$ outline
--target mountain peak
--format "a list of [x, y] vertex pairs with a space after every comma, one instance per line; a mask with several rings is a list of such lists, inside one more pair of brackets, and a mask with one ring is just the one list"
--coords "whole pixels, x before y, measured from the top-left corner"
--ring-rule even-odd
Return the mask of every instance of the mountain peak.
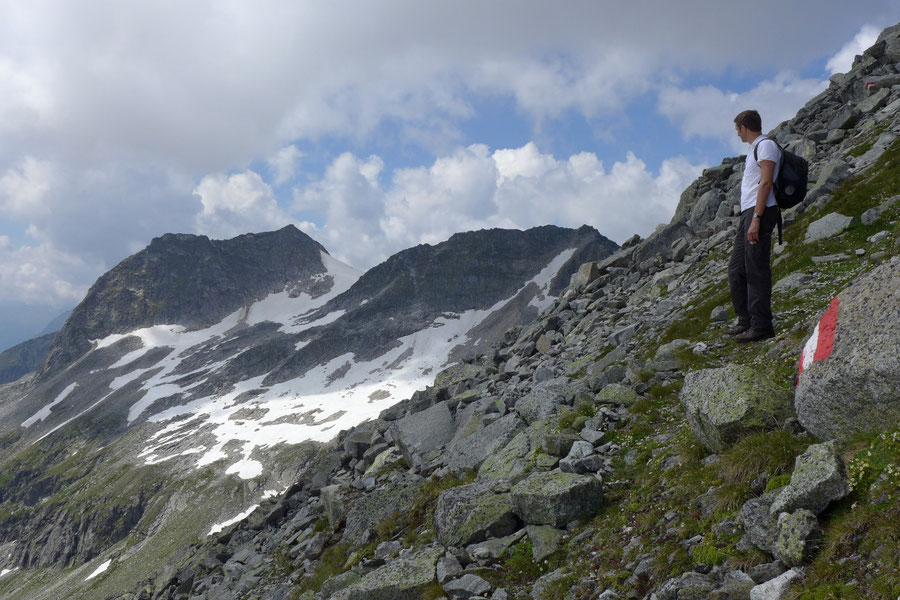
[[126, 259], [99, 279], [91, 288], [83, 301], [75, 309], [58, 336], [42, 369], [42, 374], [68, 364], [90, 349], [91, 342], [113, 334], [161, 324], [178, 324], [190, 329], [211, 325], [238, 309], [275, 292], [287, 289], [302, 290], [312, 278], [326, 272], [321, 256], [328, 253], [323, 246], [291, 224], [277, 231], [245, 234], [226, 240], [211, 240], [207, 236], [179, 233], [169, 233], [153, 239], [146, 248]]

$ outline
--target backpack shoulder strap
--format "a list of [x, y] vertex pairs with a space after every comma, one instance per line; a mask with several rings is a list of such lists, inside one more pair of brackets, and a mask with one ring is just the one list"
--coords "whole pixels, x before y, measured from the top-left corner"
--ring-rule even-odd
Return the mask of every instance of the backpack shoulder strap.
[[783, 148], [779, 145], [777, 141], [772, 138], [766, 137], [754, 146], [754, 160], [759, 164], [758, 155], [758, 148], [760, 144], [764, 141], [768, 140], [773, 142], [776, 146], [781, 154], [785, 154]]

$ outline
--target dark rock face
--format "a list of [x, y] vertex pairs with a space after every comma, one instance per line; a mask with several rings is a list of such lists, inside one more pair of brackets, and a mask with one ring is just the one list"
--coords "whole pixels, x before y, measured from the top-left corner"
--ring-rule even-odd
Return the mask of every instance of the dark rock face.
[[47, 354], [56, 335], [55, 333], [51, 333], [22, 343], [0, 353], [0, 384], [15, 381], [26, 374], [34, 371], [40, 366]]
[[[308, 288], [311, 276], [325, 271], [321, 258], [324, 247], [291, 225], [275, 232], [244, 235], [225, 241], [211, 240], [204, 236], [170, 234], [154, 239], [147, 248], [125, 260], [103, 276], [92, 286], [84, 300], [74, 311], [57, 337], [41, 370], [41, 375], [66, 366], [91, 348], [90, 341], [110, 335], [159, 324], [180, 324], [189, 329], [211, 325], [241, 307], [299, 281]], [[295, 289], [315, 296], [325, 292], [331, 284], [322, 281], [322, 289]]]
[[[491, 309], [491, 315], [458, 341], [440, 340], [447, 345], [457, 343], [445, 360], [459, 360], [485, 352], [511, 328], [534, 320], [545, 297], [567, 284], [582, 258], [603, 259], [615, 245], [588, 226], [575, 230], [548, 226], [525, 231], [494, 230], [460, 234], [437, 246], [422, 246], [401, 252], [350, 285], [349, 273], [334, 272], [323, 247], [291, 226], [274, 233], [248, 235], [221, 242], [185, 235], [164, 235], [99, 279], [57, 336], [34, 383], [5, 410], [15, 424], [30, 423], [22, 433], [34, 440], [75, 417], [102, 423], [102, 436], [110, 442], [150, 416], [201, 399], [231, 393], [242, 382], [262, 378], [236, 400], [248, 404], [276, 384], [296, 379], [342, 355], [352, 354], [356, 363], [372, 361], [402, 343], [405, 336], [449, 324], [465, 311]], [[323, 322], [296, 332], [279, 322], [236, 319], [232, 329], [198, 341], [187, 349], [164, 344], [140, 354], [145, 342], [133, 335], [97, 349], [92, 341], [154, 325], [179, 325], [189, 330], [211, 326], [242, 309], [274, 292], [321, 298], [317, 308], [302, 314], [302, 323]], [[350, 385], [344, 380], [353, 363], [347, 359], [329, 369], [325, 387]], [[147, 383], [162, 371], [173, 385], [164, 395], [140, 404], [155, 383]], [[370, 367], [385, 372], [401, 367], [412, 352], [411, 347], [390, 362]], [[312, 413], [295, 416], [292, 422], [314, 424], [317, 418]], [[71, 384], [77, 384], [63, 400], [55, 402]], [[32, 419], [52, 403], [49, 414]]]
[[[567, 249], [575, 250], [551, 282], [549, 293], [554, 296], [567, 286], [572, 274], [587, 260], [605, 259], [617, 246], [592, 228], [584, 226], [576, 230], [545, 226], [524, 231], [496, 229], [454, 234], [448, 241], [434, 246], [422, 245], [400, 252], [367, 272], [349, 289], [319, 310], [322, 316], [337, 310], [348, 311], [340, 320], [317, 332], [311, 342], [264, 381], [267, 386], [300, 376], [313, 366], [352, 351], [359, 360], [370, 360], [383, 354], [395, 346], [399, 338], [420, 330], [445, 314], [488, 308], [503, 300], [512, 298], [524, 283], [535, 277], [555, 258]], [[515, 322], [534, 320], [538, 311], [532, 307], [529, 315], [523, 310]], [[522, 305], [515, 297], [513, 304]]]

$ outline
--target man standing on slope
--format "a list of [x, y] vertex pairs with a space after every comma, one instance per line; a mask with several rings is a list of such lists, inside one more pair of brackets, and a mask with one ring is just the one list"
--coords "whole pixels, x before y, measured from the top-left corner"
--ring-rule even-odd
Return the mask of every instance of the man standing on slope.
[[763, 135], [760, 114], [754, 110], [747, 110], [737, 115], [734, 120], [736, 131], [742, 141], [750, 144], [744, 168], [741, 186], [741, 212], [739, 225], [728, 269], [728, 275], [732, 302], [738, 318], [738, 325], [727, 331], [739, 342], [750, 342], [773, 337], [774, 331], [771, 304], [772, 286], [770, 260], [772, 234], [779, 220], [779, 212], [774, 195], [774, 180], [781, 154], [776, 144]]

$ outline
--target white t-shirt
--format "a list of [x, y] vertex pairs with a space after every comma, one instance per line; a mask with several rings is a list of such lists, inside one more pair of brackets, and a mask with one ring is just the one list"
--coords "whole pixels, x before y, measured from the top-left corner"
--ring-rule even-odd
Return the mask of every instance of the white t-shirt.
[[[741, 187], [741, 211], [755, 208], [761, 175], [761, 170], [758, 163], [754, 158], [754, 149], [758, 147], [758, 161], [769, 160], [775, 162], [775, 169], [774, 178], [777, 178], [779, 163], [781, 159], [781, 154], [776, 144], [766, 137], [761, 135], [750, 145], [745, 163]], [[766, 206], [776, 206], [774, 188], [770, 193]]]

